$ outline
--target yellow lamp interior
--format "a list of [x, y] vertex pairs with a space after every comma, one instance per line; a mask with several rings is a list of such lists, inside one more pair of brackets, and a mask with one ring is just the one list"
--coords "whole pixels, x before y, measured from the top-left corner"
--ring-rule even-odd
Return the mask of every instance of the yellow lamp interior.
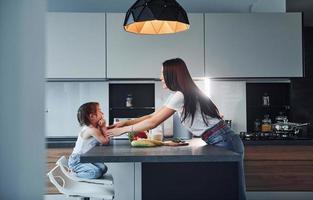
[[180, 32], [189, 29], [190, 25], [181, 22], [173, 21], [172, 21], [150, 20], [152, 21], [135, 22], [128, 25], [124, 26], [124, 28], [126, 31], [138, 34], [168, 34]]

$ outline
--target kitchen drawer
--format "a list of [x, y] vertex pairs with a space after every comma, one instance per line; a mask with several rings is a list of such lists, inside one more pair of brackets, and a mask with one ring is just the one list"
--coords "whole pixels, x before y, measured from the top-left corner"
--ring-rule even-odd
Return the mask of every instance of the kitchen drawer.
[[249, 161], [254, 160], [254, 161], [258, 160], [262, 161], [267, 160], [279, 161], [286, 160], [286, 161], [293, 160], [299, 160], [306, 161], [308, 160], [313, 161], [313, 146], [311, 145], [276, 145], [278, 146], [272, 145], [268, 145], [264, 146], [245, 146], [245, 160]]
[[273, 145], [269, 145], [265, 146], [245, 146], [245, 174], [247, 191], [313, 191], [313, 146], [307, 145], [281, 145], [277, 146]]
[[313, 161], [262, 161], [264, 162], [256, 161], [245, 161], [245, 171], [247, 190], [250, 191], [313, 191]]

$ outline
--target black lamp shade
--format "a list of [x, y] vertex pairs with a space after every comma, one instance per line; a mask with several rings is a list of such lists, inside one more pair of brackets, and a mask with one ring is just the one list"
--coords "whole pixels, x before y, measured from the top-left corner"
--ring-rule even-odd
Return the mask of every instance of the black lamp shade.
[[187, 30], [190, 27], [188, 18], [186, 13], [184, 9], [174, 0], [137, 0], [131, 7], [127, 12], [124, 23], [124, 27], [125, 31], [126, 31], [138, 34], [166, 34], [175, 33]]

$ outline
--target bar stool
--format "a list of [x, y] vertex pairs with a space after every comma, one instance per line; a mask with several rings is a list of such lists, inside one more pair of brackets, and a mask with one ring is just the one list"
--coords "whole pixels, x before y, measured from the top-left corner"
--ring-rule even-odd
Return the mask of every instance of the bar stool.
[[78, 181], [71, 179], [66, 175], [64, 174], [59, 165], [56, 165], [52, 170], [47, 173], [47, 175], [52, 184], [57, 188], [59, 192], [66, 195], [70, 197], [78, 197], [86, 199], [93, 198], [98, 198], [106, 200], [113, 200], [114, 198], [114, 192], [113, 185], [111, 184], [104, 185], [104, 184], [86, 182], [82, 181]]

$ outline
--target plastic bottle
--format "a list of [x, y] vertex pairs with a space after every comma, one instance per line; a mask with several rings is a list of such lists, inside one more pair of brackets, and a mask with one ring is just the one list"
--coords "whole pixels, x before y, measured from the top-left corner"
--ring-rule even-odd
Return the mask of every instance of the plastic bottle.
[[266, 107], [270, 106], [270, 104], [269, 95], [266, 93], [264, 93], [262, 99], [262, 105]]
[[133, 105], [132, 101], [133, 99], [132, 95], [130, 94], [128, 94], [126, 98], [126, 107], [132, 107]]

